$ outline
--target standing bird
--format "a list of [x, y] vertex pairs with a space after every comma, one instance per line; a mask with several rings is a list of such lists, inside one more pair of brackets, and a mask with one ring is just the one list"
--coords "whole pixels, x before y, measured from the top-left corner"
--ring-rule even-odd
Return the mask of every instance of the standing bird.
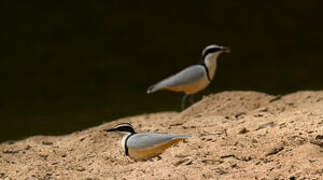
[[217, 65], [217, 59], [220, 54], [224, 52], [230, 53], [230, 48], [225, 47], [216, 45], [208, 45], [202, 52], [201, 59], [202, 57], [201, 63], [196, 65], [190, 66], [179, 72], [169, 77], [164, 79], [157, 83], [149, 87], [147, 91], [148, 94], [155, 92], [159, 90], [169, 90], [179, 92], [186, 92], [182, 99], [182, 104], [181, 102], [182, 111], [185, 107], [185, 102], [188, 96], [190, 96], [190, 100], [193, 105], [192, 95], [206, 88], [210, 83], [213, 78], [216, 71]]
[[125, 151], [125, 154], [136, 160], [147, 160], [157, 156], [172, 145], [189, 137], [191, 137], [190, 135], [170, 134], [145, 133], [136, 133], [131, 124], [127, 123], [123, 123], [117, 125], [110, 129], [106, 129], [105, 132], [118, 131], [125, 135], [120, 142]]

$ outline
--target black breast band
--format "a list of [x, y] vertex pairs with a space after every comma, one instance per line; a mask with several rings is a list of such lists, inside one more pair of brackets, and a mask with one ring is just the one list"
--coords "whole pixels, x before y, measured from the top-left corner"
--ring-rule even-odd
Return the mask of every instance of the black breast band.
[[127, 143], [128, 139], [136, 133], [133, 133], [131, 134], [130, 135], [126, 137], [125, 142], [125, 152], [126, 156], [129, 156], [128, 148]]
[[206, 71], [207, 77], [210, 82], [211, 82], [211, 80], [210, 76], [209, 71], [205, 63], [201, 63], [201, 64], [204, 68]]

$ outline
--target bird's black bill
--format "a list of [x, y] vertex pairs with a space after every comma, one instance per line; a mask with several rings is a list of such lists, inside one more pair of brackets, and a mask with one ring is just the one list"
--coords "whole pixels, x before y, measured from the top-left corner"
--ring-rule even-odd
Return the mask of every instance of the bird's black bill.
[[117, 130], [113, 128], [112, 128], [110, 129], [106, 129], [103, 131], [109, 132]]

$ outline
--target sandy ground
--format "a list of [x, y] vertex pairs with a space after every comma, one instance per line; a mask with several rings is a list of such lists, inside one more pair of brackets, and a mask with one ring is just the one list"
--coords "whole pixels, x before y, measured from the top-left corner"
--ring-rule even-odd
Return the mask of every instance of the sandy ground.
[[[323, 179], [323, 91], [303, 91], [280, 97], [256, 92], [246, 92], [234, 91], [220, 93], [207, 96], [183, 112], [164, 112], [124, 118], [95, 127], [63, 136], [50, 137], [38, 136], [15, 142], [5, 142], [0, 145], [0, 179], [195, 179], [318, 179]], [[116, 133], [107, 133], [102, 130], [122, 122], [131, 122], [138, 132], [183, 133], [195, 136], [170, 148], [161, 155], [162, 159], [157, 161], [136, 162], [126, 157], [118, 142], [120, 136]]]

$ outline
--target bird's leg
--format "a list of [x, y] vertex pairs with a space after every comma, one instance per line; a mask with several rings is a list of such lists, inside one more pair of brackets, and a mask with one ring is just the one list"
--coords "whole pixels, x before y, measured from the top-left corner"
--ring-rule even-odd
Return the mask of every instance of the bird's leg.
[[181, 107], [182, 112], [185, 108], [185, 104], [186, 100], [189, 95], [187, 94], [186, 94], [182, 97], [181, 106]]
[[192, 96], [191, 94], [189, 98], [191, 105], [193, 105], [195, 103], [194, 98], [193, 94]]

